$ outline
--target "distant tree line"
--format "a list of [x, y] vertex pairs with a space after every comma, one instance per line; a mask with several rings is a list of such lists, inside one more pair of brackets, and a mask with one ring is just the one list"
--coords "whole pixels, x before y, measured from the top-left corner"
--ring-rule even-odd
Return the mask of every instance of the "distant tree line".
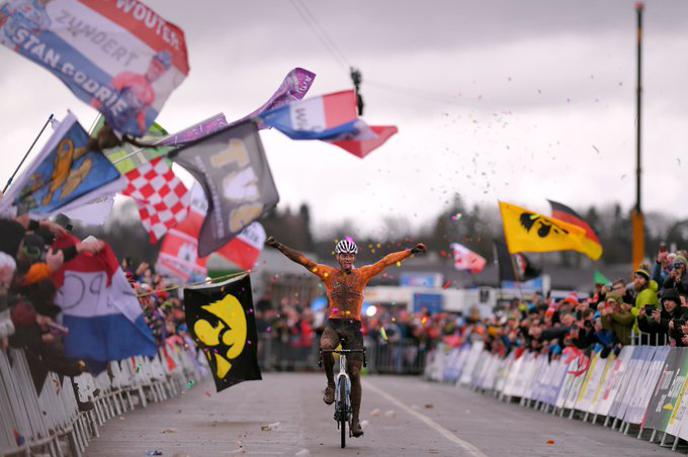
[[[336, 239], [351, 235], [362, 249], [359, 256], [361, 262], [366, 262], [403, 247], [407, 247], [421, 240], [448, 262], [451, 258], [449, 246], [451, 242], [459, 242], [492, 262], [494, 256], [492, 240], [503, 235], [501, 221], [496, 205], [474, 205], [470, 208], [457, 193], [448, 207], [420, 229], [413, 230], [409, 221], [403, 217], [387, 217], [382, 220], [384, 237], [374, 237], [357, 232], [352, 221], [344, 220], [332, 227], [313, 227], [309, 205], [303, 204], [295, 211], [286, 206], [274, 210], [260, 220], [268, 234], [297, 249], [315, 254], [322, 258], [330, 258]], [[91, 234], [110, 243], [119, 257], [131, 257], [134, 261], [146, 261], [153, 264], [160, 248], [160, 242], [152, 245], [140, 221], [133, 201], [127, 201], [115, 207], [109, 220], [103, 227], [83, 226], [73, 222], [75, 234], [82, 237]], [[623, 210], [619, 204], [601, 207], [591, 206], [587, 209], [575, 208], [578, 212], [597, 231], [604, 248], [603, 262], [607, 264], [631, 263], [632, 241], [630, 210]], [[650, 213], [645, 215], [646, 229], [646, 256], [653, 257], [662, 241], [680, 248], [688, 248], [688, 219], [680, 220], [663, 213]], [[564, 252], [535, 256], [536, 263], [554, 265], [579, 266], [588, 261], [585, 256], [572, 252]]]

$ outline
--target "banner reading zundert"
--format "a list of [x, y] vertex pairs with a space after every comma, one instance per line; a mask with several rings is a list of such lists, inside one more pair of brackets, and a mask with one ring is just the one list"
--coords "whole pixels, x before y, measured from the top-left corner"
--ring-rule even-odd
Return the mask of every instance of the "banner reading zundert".
[[185, 78], [189, 72], [186, 44], [183, 31], [137, 0], [7, 0], [0, 2], [0, 42], [11, 49], [45, 68], [62, 80], [78, 98], [102, 112], [112, 127], [117, 131], [139, 137], [144, 135], [155, 119], [169, 95]]

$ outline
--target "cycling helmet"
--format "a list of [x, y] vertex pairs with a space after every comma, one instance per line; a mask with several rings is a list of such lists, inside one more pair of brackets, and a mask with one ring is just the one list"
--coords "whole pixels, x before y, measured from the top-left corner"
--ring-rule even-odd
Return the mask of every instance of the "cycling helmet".
[[358, 254], [358, 248], [356, 244], [352, 240], [348, 239], [343, 239], [338, 242], [335, 248], [335, 254]]

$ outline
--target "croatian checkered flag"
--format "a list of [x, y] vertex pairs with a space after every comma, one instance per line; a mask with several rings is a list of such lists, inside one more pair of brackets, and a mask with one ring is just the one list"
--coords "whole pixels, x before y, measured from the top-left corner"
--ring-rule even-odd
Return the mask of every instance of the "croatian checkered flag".
[[187, 188], [173, 172], [170, 165], [162, 157], [153, 160], [129, 172], [125, 176], [129, 183], [123, 194], [132, 197], [138, 206], [142, 224], [149, 234], [151, 243], [156, 243], [170, 229], [187, 217], [191, 196]]

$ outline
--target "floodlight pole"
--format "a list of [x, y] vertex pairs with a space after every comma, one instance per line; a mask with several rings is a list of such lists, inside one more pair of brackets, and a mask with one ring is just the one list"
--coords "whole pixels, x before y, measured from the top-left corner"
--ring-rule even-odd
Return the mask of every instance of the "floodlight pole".
[[642, 44], [643, 32], [642, 21], [644, 6], [643, 2], [638, 2], [635, 6], [637, 17], [637, 60], [636, 115], [636, 203], [632, 214], [633, 242], [633, 266], [636, 270], [644, 259], [645, 249], [644, 220], [641, 203], [641, 147], [642, 119], [641, 115], [642, 103]]

